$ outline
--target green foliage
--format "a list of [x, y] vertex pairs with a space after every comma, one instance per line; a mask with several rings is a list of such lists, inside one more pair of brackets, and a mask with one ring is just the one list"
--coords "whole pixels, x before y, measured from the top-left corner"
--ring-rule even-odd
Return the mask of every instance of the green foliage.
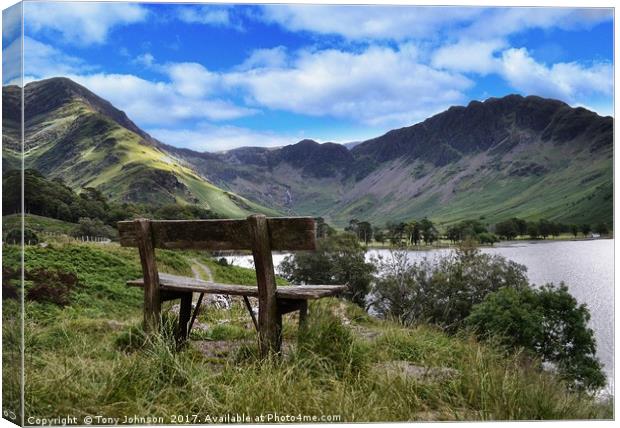
[[515, 217], [505, 221], [500, 222], [495, 225], [495, 231], [501, 238], [510, 240], [520, 236], [524, 236], [528, 235], [532, 239], [537, 239], [541, 236], [544, 240], [549, 236], [557, 237], [562, 233], [572, 232], [576, 237], [576, 225], [571, 225], [553, 221], [543, 218], [537, 221], [527, 221]]
[[311, 371], [320, 372], [332, 372], [337, 376], [355, 376], [368, 367], [368, 350], [355, 340], [352, 332], [342, 324], [342, 320], [334, 314], [324, 302], [312, 302], [310, 309], [312, 315], [308, 320], [307, 325], [301, 330], [298, 340], [298, 348], [295, 357]]
[[[4, 241], [9, 244], [17, 245], [21, 245], [22, 241], [22, 229], [12, 229], [5, 235]], [[28, 228], [23, 228], [23, 239], [24, 245], [38, 245], [39, 241], [38, 235], [32, 230]]]
[[78, 237], [98, 237], [113, 238], [116, 236], [116, 232], [113, 228], [109, 226], [104, 224], [101, 220], [97, 218], [93, 219], [89, 218], [79, 218], [78, 225], [73, 232], [73, 236]]
[[454, 333], [461, 326], [475, 304], [482, 302], [488, 294], [503, 287], [516, 288], [528, 287], [526, 268], [500, 256], [483, 254], [470, 243], [466, 242], [448, 255], [438, 259], [435, 264], [426, 260], [414, 263], [409, 260], [405, 251], [393, 251], [390, 258], [380, 261], [379, 270], [380, 274], [375, 280], [372, 305], [379, 314], [385, 317], [398, 319], [402, 324], [432, 323]]
[[[180, 351], [170, 339], [176, 317], [164, 315], [164, 334], [146, 338], [138, 326], [142, 319], [141, 290], [124, 286], [125, 280], [141, 276], [136, 250], [110, 245], [100, 247], [73, 244], [54, 247], [53, 251], [36, 247], [26, 248], [26, 262], [29, 270], [42, 266], [75, 273], [83, 287], [74, 293], [75, 300], [63, 308], [50, 304], [26, 301], [25, 345], [28, 386], [25, 391], [25, 416], [53, 417], [63, 413], [80, 417], [96, 414], [122, 418], [126, 415], [162, 416], [167, 424], [171, 414], [224, 414], [237, 411], [253, 415], [270, 413], [315, 415], [338, 414], [343, 422], [434, 420], [575, 419], [608, 418], [613, 417], [613, 406], [566, 390], [554, 376], [523, 363], [517, 356], [500, 353], [493, 348], [469, 338], [463, 339], [446, 335], [430, 327], [405, 328], [382, 320], [372, 320], [356, 305], [332, 299], [324, 299], [310, 307], [307, 331], [299, 338], [295, 316], [284, 316], [285, 353], [279, 361], [260, 361], [251, 327], [244, 338], [240, 333], [249, 320], [241, 303], [233, 305], [233, 311], [213, 308], [199, 316], [201, 322], [212, 324], [210, 319], [227, 319], [232, 328], [213, 329], [218, 342], [194, 340]], [[374, 366], [399, 359], [424, 367], [453, 369], [458, 375], [445, 381], [431, 382], [404, 376], [388, 376]], [[171, 273], [174, 266], [186, 273], [197, 253], [178, 251], [158, 251], [158, 265]], [[19, 265], [20, 252], [16, 246], [4, 246], [4, 265]], [[2, 339], [10, 340], [13, 327], [4, 319]], [[356, 333], [362, 328], [374, 334], [370, 339]], [[16, 301], [4, 300], [4, 306], [17, 310]], [[222, 348], [217, 354], [207, 351], [216, 343]], [[351, 320], [344, 324], [342, 315]]]
[[597, 234], [604, 235], [608, 235], [609, 233], [609, 228], [606, 223], [600, 223], [595, 226], [594, 230]]
[[169, 204], [155, 209], [153, 213], [153, 218], [157, 219], [172, 220], [177, 220], [206, 219], [219, 218], [219, 216], [211, 211], [195, 205], [185, 205], [183, 206], [175, 204]]
[[472, 239], [477, 241], [482, 244], [492, 244], [498, 241], [497, 236], [488, 232], [486, 226], [478, 220], [465, 220], [453, 225], [449, 226], [446, 231], [446, 237], [454, 243], [461, 242], [468, 239]]
[[605, 378], [600, 363], [595, 357], [596, 345], [593, 331], [586, 325], [591, 317], [586, 305], [579, 305], [563, 283], [558, 288], [551, 283], [539, 288], [522, 287], [517, 289], [503, 288], [488, 295], [484, 301], [474, 307], [466, 322], [482, 337], [499, 337], [503, 344], [512, 348], [524, 348], [538, 356], [545, 362], [553, 363], [563, 378], [579, 389], [596, 390], [605, 385]]
[[365, 298], [370, 288], [374, 266], [365, 261], [365, 249], [359, 242], [355, 235], [345, 233], [317, 240], [318, 246], [317, 251], [311, 252], [299, 253], [286, 257], [280, 265], [280, 274], [290, 282], [298, 284], [337, 284], [349, 286], [345, 296], [360, 306], [365, 306]]
[[[160, 219], [202, 219], [219, 218], [217, 214], [210, 210], [191, 204], [184, 205], [172, 204], [161, 205], [157, 204], [111, 203], [100, 190], [92, 187], [86, 187], [78, 194], [57, 178], [49, 180], [37, 171], [33, 169], [26, 169], [24, 173], [24, 200], [26, 213], [52, 218], [72, 223], [79, 223], [78, 230], [71, 231], [78, 236], [96, 236], [111, 237], [116, 233], [104, 225], [115, 227], [118, 221], [140, 217]], [[21, 195], [19, 191], [21, 184], [21, 173], [17, 170], [6, 171], [3, 177], [3, 216], [21, 212]]]

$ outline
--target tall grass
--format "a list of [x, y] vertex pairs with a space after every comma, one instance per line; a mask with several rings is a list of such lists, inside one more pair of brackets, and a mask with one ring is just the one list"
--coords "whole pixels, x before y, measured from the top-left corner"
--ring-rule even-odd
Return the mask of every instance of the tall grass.
[[[54, 252], [28, 248], [28, 265], [54, 265], [75, 273], [86, 286], [78, 291], [73, 302], [63, 309], [47, 304], [27, 302], [26, 343], [26, 416], [55, 417], [68, 414], [79, 417], [95, 414], [121, 418], [127, 415], [163, 416], [168, 424], [173, 414], [223, 415], [227, 413], [299, 415], [339, 415], [341, 422], [432, 420], [579, 419], [612, 418], [612, 404], [599, 402], [588, 396], [571, 393], [551, 374], [540, 371], [537, 365], [517, 354], [511, 355], [467, 336], [451, 337], [429, 327], [404, 328], [395, 323], [373, 319], [355, 306], [331, 298], [311, 304], [307, 327], [299, 333], [295, 316], [287, 315], [284, 322], [284, 351], [282, 357], [262, 360], [257, 357], [255, 336], [241, 302], [235, 302], [231, 310], [209, 308], [197, 320], [210, 326], [206, 333], [193, 332], [193, 342], [179, 350], [172, 338], [174, 317], [165, 318], [164, 334], [146, 337], [141, 333], [141, 291], [126, 288], [123, 282], [140, 273], [137, 257], [117, 247], [97, 248], [80, 245], [56, 248]], [[451, 375], [432, 380], [385, 371], [385, 363], [400, 361], [417, 367], [451, 369]], [[191, 269], [192, 254], [162, 255], [161, 264], [181, 273]], [[216, 344], [223, 345], [221, 352], [207, 355], [204, 350]]]

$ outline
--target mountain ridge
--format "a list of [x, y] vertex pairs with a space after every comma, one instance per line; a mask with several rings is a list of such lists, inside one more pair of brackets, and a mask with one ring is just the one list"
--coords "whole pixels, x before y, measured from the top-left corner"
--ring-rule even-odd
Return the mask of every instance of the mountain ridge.
[[[126, 114], [84, 87], [66, 78], [53, 78], [27, 84], [24, 89], [24, 103], [26, 115], [24, 141], [24, 166], [39, 171], [49, 178], [61, 178], [71, 187], [77, 190], [87, 187], [95, 187], [112, 201], [142, 203], [160, 205], [176, 203], [185, 204], [195, 204], [221, 215], [231, 217], [242, 217], [253, 212], [260, 212], [276, 215], [277, 211], [262, 206], [232, 192], [219, 189], [189, 165], [184, 164], [163, 149], [163, 145], [137, 126]], [[4, 131], [12, 135], [11, 126], [16, 124], [10, 119], [15, 116], [14, 96], [15, 88], [3, 87], [3, 98], [9, 99], [3, 118], [9, 119], [4, 125]], [[3, 163], [8, 167], [15, 167], [14, 160], [21, 155], [10, 145], [3, 150]]]
[[[380, 136], [358, 143], [353, 147], [332, 143], [321, 144], [309, 139], [277, 148], [246, 147], [220, 152], [200, 152], [172, 146], [156, 140], [130, 120], [125, 113], [83, 87], [63, 77], [27, 84], [26, 111], [29, 116], [26, 137], [27, 163], [49, 175], [69, 175], [74, 186], [95, 185], [122, 199], [153, 201], [151, 193], [171, 200], [192, 203], [207, 198], [205, 186], [210, 188], [210, 196], [237, 205], [236, 214], [264, 206], [272, 213], [321, 216], [338, 225], [345, 225], [353, 217], [380, 223], [427, 216], [445, 223], [480, 217], [493, 221], [515, 216], [582, 222], [599, 220], [611, 223], [613, 135], [613, 120], [582, 108], [573, 108], [561, 101], [532, 96], [510, 95], [452, 107], [417, 124], [389, 131]], [[13, 88], [3, 87], [3, 107], [16, 99]], [[4, 117], [10, 124], [16, 120], [13, 108]], [[125, 177], [117, 187], [104, 182], [111, 177], [116, 180]], [[42, 98], [34, 108], [30, 104]], [[8, 142], [13, 138], [9, 128]]]

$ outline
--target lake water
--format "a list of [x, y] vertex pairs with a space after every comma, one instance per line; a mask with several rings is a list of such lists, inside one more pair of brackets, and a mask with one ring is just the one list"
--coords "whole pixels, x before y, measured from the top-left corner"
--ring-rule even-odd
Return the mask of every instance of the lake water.
[[[558, 283], [564, 281], [571, 293], [580, 303], [586, 303], [591, 313], [590, 325], [596, 336], [598, 357], [602, 362], [609, 381], [609, 390], [613, 391], [614, 353], [614, 276], [613, 239], [601, 239], [599, 240], [577, 241], [515, 241], [491, 248], [481, 249], [485, 253], [501, 255], [527, 267], [528, 276], [531, 283], [541, 285], [549, 282]], [[408, 252], [411, 261], [418, 261], [426, 257], [432, 260], [451, 250], [416, 251]], [[227, 258], [237, 266], [253, 267], [252, 256], [232, 256]], [[389, 257], [389, 250], [370, 250], [367, 254], [368, 258], [379, 255]], [[274, 265], [277, 267], [287, 254], [274, 254]]]

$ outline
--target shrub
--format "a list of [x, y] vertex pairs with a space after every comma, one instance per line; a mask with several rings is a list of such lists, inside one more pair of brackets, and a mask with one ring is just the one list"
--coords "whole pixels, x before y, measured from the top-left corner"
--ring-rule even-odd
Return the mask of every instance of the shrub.
[[579, 304], [563, 283], [558, 288], [551, 283], [537, 289], [527, 287], [516, 289], [504, 288], [488, 295], [484, 301], [474, 307], [466, 322], [482, 337], [498, 337], [503, 344], [512, 348], [525, 348], [540, 357], [543, 361], [553, 363], [562, 377], [575, 388], [593, 390], [603, 387], [605, 383], [605, 378], [599, 361], [595, 358], [596, 346], [593, 331], [586, 325], [591, 316], [585, 304]]
[[85, 236], [94, 237], [101, 237], [112, 238], [116, 236], [116, 232], [113, 228], [109, 226], [104, 224], [100, 219], [96, 218], [79, 218], [78, 226], [74, 232], [73, 235], [77, 237]]
[[293, 283], [312, 284], [339, 284], [348, 285], [348, 292], [344, 294], [348, 299], [361, 306], [365, 306], [365, 299], [370, 287], [374, 266], [365, 261], [365, 249], [359, 242], [356, 236], [351, 234], [341, 234], [319, 239], [317, 251], [313, 252], [299, 253], [286, 257], [280, 265], [279, 271], [284, 278]]
[[[7, 234], [5, 238], [5, 242], [9, 244], [17, 245], [21, 245], [22, 239], [21, 229], [11, 229]], [[24, 228], [24, 232], [23, 236], [25, 245], [38, 245], [39, 241], [38, 235], [32, 230], [28, 228]]]
[[24, 276], [25, 280], [32, 281], [32, 285], [27, 290], [26, 295], [26, 299], [43, 303], [52, 303], [61, 306], [69, 305], [71, 293], [78, 287], [78, 279], [76, 275], [70, 272], [54, 271], [43, 269], [37, 269], [32, 271], [25, 271]]
[[474, 305], [482, 302], [488, 294], [503, 287], [520, 288], [528, 286], [525, 267], [501, 257], [481, 253], [470, 242], [466, 242], [447, 256], [440, 258], [435, 264], [425, 260], [416, 264], [408, 260], [406, 252], [394, 251], [390, 259], [380, 262], [380, 274], [376, 279], [373, 291], [374, 299], [372, 305], [379, 314], [388, 317], [392, 317], [407, 325], [426, 322], [437, 325], [449, 331], [454, 331], [460, 327]]

